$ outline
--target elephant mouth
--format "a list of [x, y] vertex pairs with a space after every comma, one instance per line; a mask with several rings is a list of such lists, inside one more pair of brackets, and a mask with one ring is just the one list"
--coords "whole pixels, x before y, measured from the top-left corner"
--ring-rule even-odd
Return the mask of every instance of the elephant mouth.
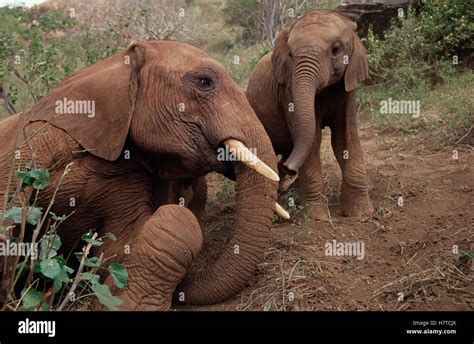
[[[277, 173], [262, 161], [245, 146], [241, 141], [234, 139], [226, 139], [215, 149], [213, 149], [214, 153], [215, 154], [209, 155], [204, 154], [203, 156], [207, 157], [207, 162], [213, 171], [222, 174], [229, 179], [236, 180], [235, 168], [235, 164], [239, 162], [245, 165], [257, 173], [272, 181], [279, 181], [280, 179]], [[209, 144], [209, 149], [212, 149]]]
[[[277, 173], [271, 168], [257, 157], [245, 144], [238, 140], [234, 139], [228, 139], [223, 141], [220, 149], [224, 156], [228, 157], [227, 162], [232, 162], [232, 168], [235, 162], [239, 162], [245, 165], [259, 174], [270, 180], [278, 182], [280, 179]], [[219, 155], [218, 154], [218, 161], [223, 159], [219, 159]], [[234, 168], [231, 169], [234, 171]]]
[[270, 180], [278, 182], [280, 180], [278, 174], [261, 160], [240, 140], [233, 138], [228, 138], [220, 140], [220, 144], [215, 147], [214, 148], [210, 141], [204, 134], [201, 128], [198, 126], [202, 138], [196, 143], [202, 156], [213, 171], [222, 174], [228, 178], [235, 180], [235, 163], [240, 162], [256, 172]]

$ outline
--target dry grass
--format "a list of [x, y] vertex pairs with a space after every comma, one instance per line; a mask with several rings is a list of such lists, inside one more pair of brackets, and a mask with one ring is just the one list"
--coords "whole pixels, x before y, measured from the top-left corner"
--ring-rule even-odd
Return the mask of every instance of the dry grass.
[[471, 270], [472, 260], [460, 259], [456, 261], [446, 255], [442, 261], [438, 258], [434, 261], [423, 258], [432, 267], [422, 270], [414, 263], [414, 259], [410, 259], [407, 264], [415, 264], [417, 271], [407, 275], [402, 276], [386, 284], [374, 292], [373, 298], [378, 300], [384, 304], [392, 304], [396, 310], [403, 310], [422, 300], [428, 301], [443, 291], [447, 291], [459, 303], [472, 307], [474, 304], [474, 280]]

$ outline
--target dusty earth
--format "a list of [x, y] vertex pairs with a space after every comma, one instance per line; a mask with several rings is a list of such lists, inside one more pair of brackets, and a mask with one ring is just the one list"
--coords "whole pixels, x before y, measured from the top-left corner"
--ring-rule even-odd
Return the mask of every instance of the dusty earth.
[[[424, 147], [423, 141], [410, 138], [396, 132], [382, 133], [372, 126], [364, 125], [360, 130], [369, 175], [370, 193], [376, 211], [372, 217], [359, 219], [342, 217], [339, 201], [340, 172], [330, 147], [330, 133], [324, 132], [322, 153], [324, 178], [332, 223], [309, 220], [305, 209], [299, 206], [291, 208], [292, 218], [290, 222], [275, 221], [270, 237], [270, 246], [254, 277], [240, 294], [222, 303], [209, 306], [176, 306], [175, 310], [305, 311], [314, 310], [474, 310], [474, 269], [473, 265], [474, 243], [473, 199], [474, 195], [473, 152], [470, 146], [446, 146], [436, 150]], [[228, 235], [232, 222], [232, 185], [212, 177], [211, 188], [220, 190], [207, 207], [204, 248], [195, 268], [200, 269], [216, 255]], [[365, 258], [360, 260], [355, 257], [325, 256], [325, 244], [335, 239], [339, 242], [360, 242], [365, 244]], [[279, 199], [281, 204], [287, 203], [289, 197], [298, 193], [294, 190]], [[398, 204], [401, 196], [404, 204]]]

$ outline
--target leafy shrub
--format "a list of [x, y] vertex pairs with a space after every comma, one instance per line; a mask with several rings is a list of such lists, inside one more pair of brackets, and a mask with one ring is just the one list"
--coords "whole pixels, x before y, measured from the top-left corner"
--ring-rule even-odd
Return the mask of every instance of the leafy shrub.
[[[2, 211], [0, 211], [0, 240], [2, 254], [0, 256], [0, 305], [3, 310], [43, 311], [52, 310], [64, 310], [85, 297], [95, 296], [100, 303], [113, 310], [124, 301], [112, 295], [108, 285], [100, 283], [99, 271], [107, 271], [112, 277], [115, 287], [121, 289], [126, 287], [128, 276], [127, 269], [118, 263], [112, 263], [105, 268], [104, 264], [113, 257], [97, 257], [90, 255], [91, 248], [101, 246], [105, 238], [115, 241], [115, 236], [108, 232], [102, 237], [98, 237], [98, 233], [90, 230], [81, 237], [83, 244], [82, 251], [74, 253], [79, 263], [76, 271], [67, 265], [74, 259], [59, 253], [62, 245], [57, 228], [74, 213], [59, 216], [51, 212], [56, 194], [64, 177], [70, 172], [70, 165], [67, 166], [46, 209], [38, 206], [37, 201], [39, 193], [49, 186], [49, 170], [30, 168], [35, 165], [33, 159], [20, 168], [12, 165], [10, 173], [16, 168], [16, 184], [14, 188], [6, 187], [6, 197], [2, 201]], [[16, 247], [15, 254], [5, 252], [7, 247]], [[35, 229], [27, 233], [27, 226], [31, 226]], [[26, 247], [27, 251], [20, 251], [19, 247]], [[4, 269], [4, 265], [15, 269]], [[46, 228], [46, 233], [39, 235]]]
[[420, 25], [423, 31], [423, 35], [425, 39], [425, 45], [429, 54], [434, 55], [442, 55], [447, 58], [451, 58], [454, 55], [462, 55], [463, 52], [471, 51], [474, 47], [474, 4], [472, 1], [456, 0], [445, 0], [441, 1], [429, 0], [423, 0], [422, 5], [421, 12], [419, 17]]
[[[0, 30], [0, 93], [12, 106], [7, 110], [11, 113], [21, 111], [37, 102], [61, 80], [78, 69], [102, 59], [117, 51], [119, 47], [115, 43], [115, 33], [109, 30], [104, 35], [93, 32], [84, 24], [79, 23], [76, 19], [59, 10], [52, 10], [30, 9], [19, 7], [0, 7], [0, 19], [2, 23]], [[0, 118], [3, 117], [0, 111]]]
[[395, 19], [390, 29], [386, 31], [383, 38], [376, 37], [370, 29], [366, 40], [368, 47], [368, 55], [371, 77], [371, 81], [375, 83], [391, 82], [405, 89], [411, 88], [416, 83], [423, 79], [430, 79], [435, 84], [442, 81], [443, 76], [453, 72], [453, 63], [455, 54], [459, 58], [467, 51], [471, 50], [473, 46], [472, 39], [474, 35], [474, 6], [472, 2], [460, 0], [448, 0], [444, 1], [422, 0], [418, 15], [414, 8], [410, 7], [405, 16]]
[[31, 101], [36, 102], [66, 75], [78, 67], [78, 61], [74, 53], [66, 54], [63, 48], [68, 39], [63, 37], [59, 32], [63, 32], [78, 24], [77, 21], [64, 15], [57, 11], [40, 12], [28, 11], [22, 8], [12, 7], [14, 8], [2, 7], [0, 11], [0, 18], [4, 19], [9, 23], [0, 29], [0, 66], [0, 84], [11, 83], [13, 77], [27, 88]]

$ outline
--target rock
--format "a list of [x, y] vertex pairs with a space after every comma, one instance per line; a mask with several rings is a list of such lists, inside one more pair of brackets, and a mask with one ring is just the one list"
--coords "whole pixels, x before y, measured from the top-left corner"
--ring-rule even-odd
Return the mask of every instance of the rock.
[[417, 0], [345, 0], [342, 4], [335, 8], [349, 17], [356, 22], [358, 26], [357, 30], [360, 37], [366, 37], [368, 32], [369, 26], [372, 26], [373, 31], [377, 36], [381, 36], [386, 29], [390, 26], [392, 19], [398, 16], [400, 7], [405, 14], [410, 3], [417, 4]]

